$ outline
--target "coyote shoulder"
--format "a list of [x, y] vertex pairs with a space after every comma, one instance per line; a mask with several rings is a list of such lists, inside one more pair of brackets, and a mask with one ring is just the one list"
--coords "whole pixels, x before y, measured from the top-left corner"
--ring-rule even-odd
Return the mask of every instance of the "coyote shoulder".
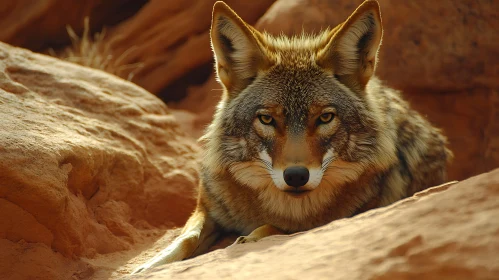
[[383, 31], [379, 6], [376, 1], [364, 1], [346, 21], [317, 35], [283, 36], [276, 37], [258, 31], [246, 23], [224, 3], [215, 2], [212, 15], [211, 42], [215, 57], [217, 77], [224, 90], [213, 121], [202, 138], [206, 152], [201, 165], [199, 195], [196, 209], [183, 228], [181, 235], [155, 257], [137, 269], [135, 273], [166, 263], [182, 260], [205, 252], [222, 232], [235, 232], [242, 235], [236, 243], [252, 242], [273, 234], [287, 234], [306, 230], [374, 208], [388, 205], [426, 188], [443, 183], [446, 179], [446, 163], [453, 155], [446, 147], [447, 141], [441, 132], [408, 105], [398, 92], [385, 86], [374, 76]]

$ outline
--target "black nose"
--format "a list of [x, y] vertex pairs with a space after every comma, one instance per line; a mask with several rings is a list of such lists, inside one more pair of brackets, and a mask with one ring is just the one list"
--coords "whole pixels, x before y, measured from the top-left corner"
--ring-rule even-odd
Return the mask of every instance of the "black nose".
[[309, 178], [309, 171], [306, 167], [300, 166], [291, 166], [293, 167], [289, 167], [284, 170], [284, 179], [287, 184], [288, 185], [297, 188], [303, 186], [308, 182]]

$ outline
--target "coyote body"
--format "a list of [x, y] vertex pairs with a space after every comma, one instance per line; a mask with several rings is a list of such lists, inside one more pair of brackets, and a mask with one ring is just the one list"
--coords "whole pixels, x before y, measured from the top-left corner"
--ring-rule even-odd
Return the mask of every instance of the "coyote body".
[[377, 78], [373, 76], [382, 35], [381, 20], [378, 3], [374, 1], [365, 1], [345, 22], [316, 36], [276, 37], [261, 33], [245, 23], [222, 1], [214, 5], [211, 33], [212, 45], [215, 55], [218, 79], [225, 89], [213, 121], [202, 140], [205, 146], [205, 155], [201, 168], [201, 179], [197, 208], [186, 224], [180, 236], [168, 247], [135, 272], [142, 271], [161, 264], [180, 260], [205, 252], [222, 232], [235, 232], [242, 235], [236, 243], [252, 242], [268, 235], [303, 231], [374, 208], [388, 205], [426, 188], [443, 183], [446, 179], [446, 163], [453, 155], [446, 148], [446, 138], [403, 100], [399, 92], [384, 86]]

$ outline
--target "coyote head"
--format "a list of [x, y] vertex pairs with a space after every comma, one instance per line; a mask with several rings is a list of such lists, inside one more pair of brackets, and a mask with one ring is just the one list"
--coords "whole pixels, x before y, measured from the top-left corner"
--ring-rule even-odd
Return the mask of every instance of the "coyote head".
[[215, 57], [218, 79], [225, 89], [213, 122], [204, 138], [208, 143], [208, 153], [204, 164], [205, 168], [214, 168], [221, 172], [229, 172], [239, 183], [258, 190], [268, 190], [299, 199], [320, 191], [336, 192], [345, 183], [354, 181], [364, 173], [388, 165], [395, 155], [391, 131], [383, 131], [384, 125], [383, 110], [366, 89], [375, 69], [378, 49], [381, 41], [382, 29], [379, 7], [376, 1], [366, 1], [344, 22], [336, 27], [313, 36], [305, 35], [290, 38], [282, 36], [276, 37], [258, 31], [247, 24], [223, 2], [218, 2], [214, 5], [211, 32], [211, 42]]

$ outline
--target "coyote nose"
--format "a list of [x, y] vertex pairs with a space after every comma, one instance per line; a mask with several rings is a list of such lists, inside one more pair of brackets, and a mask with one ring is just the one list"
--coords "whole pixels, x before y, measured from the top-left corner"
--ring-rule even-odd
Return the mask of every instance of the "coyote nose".
[[303, 186], [308, 182], [309, 178], [309, 171], [306, 167], [300, 166], [291, 166], [293, 167], [289, 167], [284, 170], [284, 179], [287, 185], [297, 188]]

